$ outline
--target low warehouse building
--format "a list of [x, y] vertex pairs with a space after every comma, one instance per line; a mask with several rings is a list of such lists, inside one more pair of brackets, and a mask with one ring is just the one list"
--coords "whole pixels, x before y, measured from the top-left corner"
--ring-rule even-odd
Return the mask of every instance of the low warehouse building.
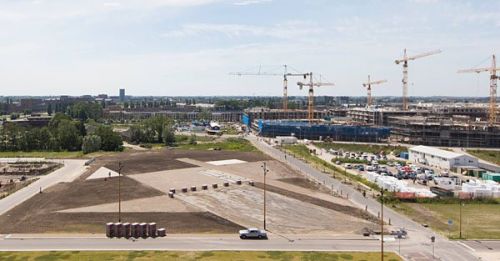
[[455, 167], [462, 166], [471, 166], [478, 167], [478, 159], [467, 155], [453, 152], [431, 147], [423, 146], [416, 146], [409, 149], [409, 159], [411, 162], [424, 164], [431, 167], [435, 167], [449, 170]]

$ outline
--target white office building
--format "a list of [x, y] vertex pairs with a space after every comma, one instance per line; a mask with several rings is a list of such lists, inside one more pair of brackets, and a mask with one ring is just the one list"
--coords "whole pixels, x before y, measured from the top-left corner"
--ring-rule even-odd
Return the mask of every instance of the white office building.
[[478, 166], [478, 162], [477, 158], [473, 157], [467, 155], [431, 147], [423, 146], [416, 146], [409, 149], [409, 159], [411, 162], [423, 164], [431, 167], [450, 170], [451, 169], [458, 166], [471, 166], [476, 167]]

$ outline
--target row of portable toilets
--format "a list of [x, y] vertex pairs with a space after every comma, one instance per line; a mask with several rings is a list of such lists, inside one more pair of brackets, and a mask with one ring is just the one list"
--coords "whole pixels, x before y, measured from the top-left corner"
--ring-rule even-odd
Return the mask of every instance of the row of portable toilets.
[[162, 237], [166, 237], [166, 232], [165, 228], [161, 228], [157, 229], [156, 223], [113, 223], [111, 222], [106, 224], [106, 236], [109, 238], [115, 238], [113, 237], [120, 238], [145, 238], [152, 237], [150, 238]]
[[[187, 193], [188, 191], [195, 192], [197, 191], [197, 187], [195, 186], [193, 186], [188, 189], [188, 187], [184, 187], [179, 190], [183, 193]], [[174, 194], [176, 193], [176, 189], [175, 188], [171, 188], [168, 194], [170, 198], [174, 198]], [[207, 184], [205, 184], [201, 186], [201, 190], [207, 190], [209, 189], [209, 185]], [[211, 185], [213, 189], [217, 189], [219, 184], [215, 183]], [[241, 180], [237, 180], [235, 183], [237, 185], [242, 185], [243, 182]], [[229, 187], [230, 183], [228, 182], [224, 182], [223, 185], [225, 187]], [[248, 184], [252, 186], [253, 186], [256, 184], [252, 181], [248, 181]]]

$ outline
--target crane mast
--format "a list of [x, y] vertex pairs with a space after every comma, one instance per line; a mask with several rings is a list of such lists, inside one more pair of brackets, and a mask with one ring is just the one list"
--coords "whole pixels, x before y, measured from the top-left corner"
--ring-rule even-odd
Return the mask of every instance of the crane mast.
[[497, 88], [497, 81], [500, 77], [497, 75], [497, 71], [500, 70], [496, 65], [496, 57], [493, 53], [491, 67], [483, 68], [475, 68], [471, 69], [459, 70], [458, 73], [473, 73], [490, 72], [490, 95], [489, 100], [488, 121], [488, 125], [493, 126], [496, 122], [496, 110]]
[[297, 84], [301, 90], [304, 86], [309, 87], [308, 92], [308, 120], [310, 124], [311, 124], [314, 118], [314, 87], [329, 86], [334, 86], [334, 84], [333, 83], [323, 82], [314, 82], [313, 79], [313, 74], [311, 71], [310, 73], [304, 74], [304, 78], [309, 77], [309, 83], [299, 82]]
[[371, 89], [372, 85], [382, 84], [383, 83], [387, 82], [387, 80], [371, 81], [370, 76], [371, 75], [368, 75], [368, 82], [364, 83], [363, 82], [363, 87], [366, 87], [367, 89], [367, 105], [368, 107], [372, 105], [373, 101], [372, 100], [372, 94]]
[[403, 58], [395, 60], [395, 63], [398, 64], [402, 63], [403, 67], [403, 77], [402, 81], [403, 87], [402, 107], [404, 111], [407, 111], [409, 107], [408, 98], [408, 61], [414, 60], [428, 56], [436, 54], [441, 53], [441, 50], [437, 50], [420, 54], [408, 57], [406, 49], [404, 49]]

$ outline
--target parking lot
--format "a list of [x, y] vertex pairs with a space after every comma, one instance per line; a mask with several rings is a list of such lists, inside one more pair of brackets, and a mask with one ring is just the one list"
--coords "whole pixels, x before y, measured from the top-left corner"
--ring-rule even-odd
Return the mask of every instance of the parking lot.
[[402, 181], [408, 188], [414, 188], [418, 190], [425, 189], [429, 190], [432, 186], [439, 186], [454, 191], [461, 182], [471, 178], [449, 172], [445, 170], [434, 169], [420, 164], [406, 164], [407, 160], [400, 158], [395, 155], [382, 153], [378, 154], [362, 152], [352, 152], [340, 150], [326, 150], [309, 144], [308, 146], [311, 151], [315, 151], [316, 155], [325, 160], [331, 162], [335, 165], [344, 169], [351, 174], [360, 175], [367, 179], [369, 178], [368, 172], [375, 173], [384, 176], [390, 176]]

